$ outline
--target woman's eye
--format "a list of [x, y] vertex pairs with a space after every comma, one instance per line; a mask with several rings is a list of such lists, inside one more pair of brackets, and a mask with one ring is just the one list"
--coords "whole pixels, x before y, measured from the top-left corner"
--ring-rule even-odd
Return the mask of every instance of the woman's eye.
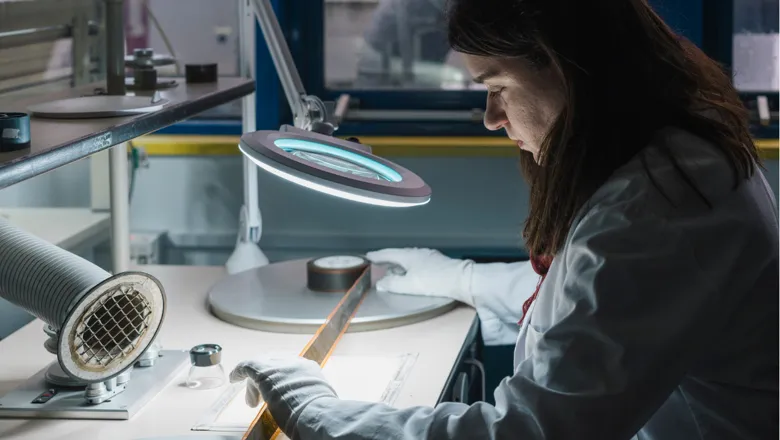
[[495, 97], [499, 95], [503, 89], [496, 89], [494, 90], [488, 90], [488, 96], [491, 97]]

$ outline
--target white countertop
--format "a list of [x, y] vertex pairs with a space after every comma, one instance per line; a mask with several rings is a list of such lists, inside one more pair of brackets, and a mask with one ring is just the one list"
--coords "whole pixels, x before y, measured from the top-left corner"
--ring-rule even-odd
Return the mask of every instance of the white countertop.
[[[163, 344], [163, 349], [187, 349], [201, 343], [217, 343], [223, 346], [223, 365], [228, 372], [241, 360], [261, 355], [265, 352], [298, 350], [304, 346], [311, 335], [269, 333], [246, 329], [220, 321], [209, 313], [206, 307], [206, 296], [209, 288], [225, 274], [223, 267], [142, 266], [141, 269], [159, 278], [165, 287], [168, 298], [167, 314], [158, 340]], [[477, 314], [472, 308], [461, 306], [445, 314], [427, 321], [397, 328], [370, 332], [348, 333], [342, 339], [333, 355], [354, 355], [418, 353], [418, 357], [393, 406], [404, 407], [420, 405], [435, 405]], [[215, 432], [196, 432], [190, 430], [211, 406], [222, 390], [195, 391], [182, 386], [187, 371], [185, 367], [176, 379], [157, 395], [143, 410], [129, 421], [40, 420], [0, 419], [0, 438], [7, 440], [41, 440], [45, 439], [74, 440], [94, 439], [131, 440], [148, 437], [190, 435], [194, 438], [213, 436]], [[36, 320], [0, 342], [0, 396], [15, 387], [55, 358], [43, 349], [44, 336], [41, 321]]]
[[0, 208], [0, 216], [6, 219], [11, 224], [48, 242], [69, 250], [74, 248], [97, 235], [104, 234], [108, 235], [110, 224], [110, 214], [95, 212], [88, 208], [56, 208], [43, 207], [39, 208]]

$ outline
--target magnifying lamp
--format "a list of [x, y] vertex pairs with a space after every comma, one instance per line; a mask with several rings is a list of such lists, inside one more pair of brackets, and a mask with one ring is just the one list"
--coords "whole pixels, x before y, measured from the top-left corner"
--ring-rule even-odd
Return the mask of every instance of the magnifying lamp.
[[259, 167], [270, 173], [289, 181], [323, 193], [357, 202], [386, 207], [408, 207], [426, 204], [430, 199], [430, 189], [417, 175], [385, 159], [372, 155], [370, 149], [360, 144], [287, 126], [281, 131], [259, 131], [243, 135], [239, 147], [243, 154]]
[[[333, 196], [361, 203], [394, 208], [420, 206], [429, 202], [432, 190], [419, 176], [392, 162], [372, 154], [369, 146], [331, 136], [337, 127], [334, 117], [332, 103], [325, 103], [315, 96], [307, 95], [269, 0], [252, 0], [252, 5], [293, 115], [294, 126], [284, 125], [277, 131], [252, 131], [241, 136], [239, 149], [250, 163], [287, 181]], [[241, 211], [241, 229], [235, 250], [225, 266], [230, 274], [266, 265], [268, 260], [259, 248], [261, 218], [256, 194], [258, 184], [256, 172], [245, 165], [244, 193], [245, 203]]]

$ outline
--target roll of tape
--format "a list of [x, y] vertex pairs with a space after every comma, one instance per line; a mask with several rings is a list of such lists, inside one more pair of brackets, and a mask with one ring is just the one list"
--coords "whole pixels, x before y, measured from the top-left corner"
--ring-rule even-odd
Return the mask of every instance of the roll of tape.
[[349, 255], [338, 255], [312, 259], [307, 264], [307, 286], [310, 290], [324, 292], [332, 292], [347, 291], [355, 282], [370, 264], [368, 260], [362, 257]]
[[17, 112], [6, 113], [0, 112], [0, 152], [14, 151], [24, 149], [30, 147], [30, 118], [28, 114]]
[[185, 65], [185, 77], [186, 83], [212, 83], [218, 81], [218, 66], [215, 62], [211, 64], [189, 64]]

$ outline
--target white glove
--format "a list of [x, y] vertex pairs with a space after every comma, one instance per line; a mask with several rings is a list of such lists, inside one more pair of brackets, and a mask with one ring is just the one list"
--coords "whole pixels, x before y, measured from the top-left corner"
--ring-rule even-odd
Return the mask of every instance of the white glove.
[[241, 363], [232, 370], [229, 381], [233, 383], [248, 379], [245, 401], [251, 407], [257, 407], [261, 401], [265, 401], [274, 419], [283, 432], [290, 433], [303, 409], [314, 400], [325, 397], [337, 397], [336, 393], [323, 375], [320, 367], [316, 362], [298, 357], [246, 361]]
[[403, 294], [443, 297], [450, 298], [467, 304], [473, 307], [475, 303], [471, 286], [471, 281], [474, 262], [470, 260], [460, 260], [450, 258], [435, 250], [422, 248], [406, 248], [402, 249], [385, 249], [367, 253], [366, 257], [374, 263], [389, 263], [399, 265], [407, 272], [403, 275], [395, 274], [388, 274], [376, 283], [377, 290]]

